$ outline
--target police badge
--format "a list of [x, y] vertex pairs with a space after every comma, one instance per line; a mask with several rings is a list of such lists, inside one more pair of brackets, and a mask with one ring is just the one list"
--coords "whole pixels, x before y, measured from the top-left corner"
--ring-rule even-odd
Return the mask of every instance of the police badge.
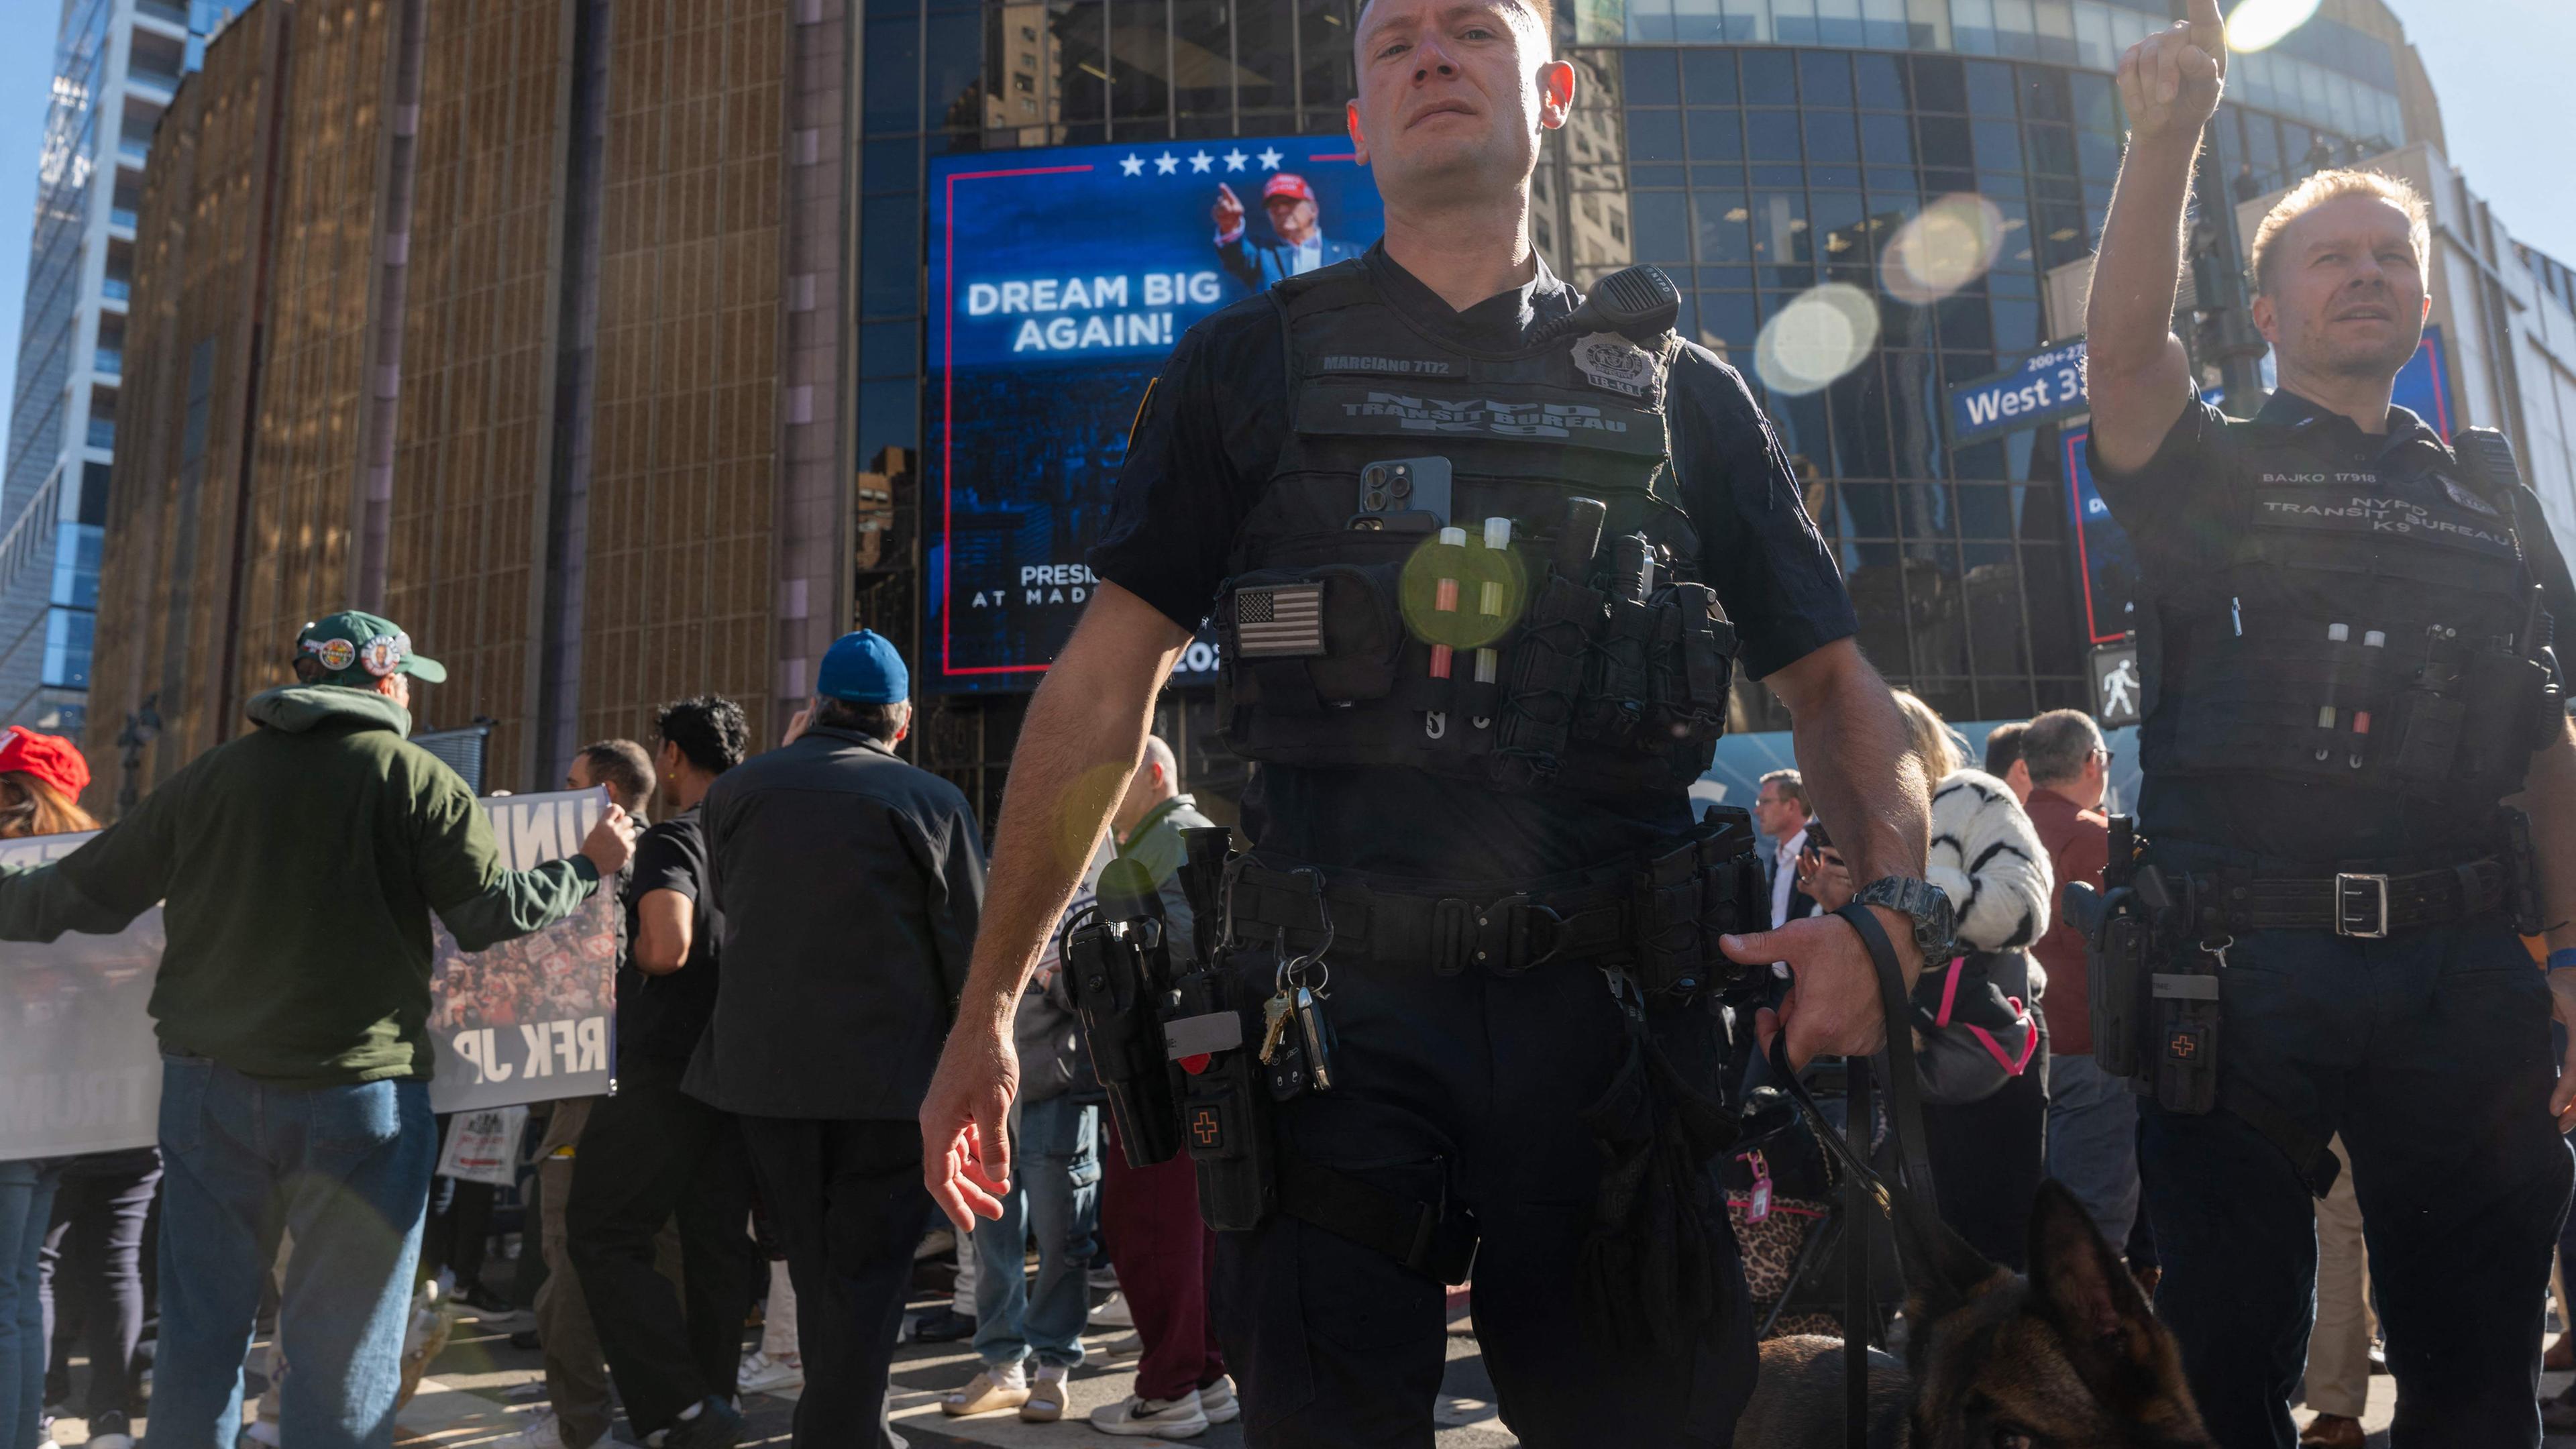
[[1575, 340], [1571, 353], [1576, 366], [1594, 386], [1632, 397], [1643, 397], [1648, 392], [1656, 364], [1656, 356], [1619, 334], [1599, 331]]
[[2440, 474], [2440, 479], [2447, 494], [2452, 501], [2479, 514], [2489, 517], [2501, 516], [2494, 505], [2447, 474]]

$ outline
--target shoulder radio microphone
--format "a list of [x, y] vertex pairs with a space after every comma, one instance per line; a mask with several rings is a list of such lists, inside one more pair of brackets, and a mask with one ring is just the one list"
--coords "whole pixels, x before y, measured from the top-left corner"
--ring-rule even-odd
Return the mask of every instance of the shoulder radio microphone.
[[1679, 313], [1680, 297], [1674, 282], [1657, 267], [1639, 263], [1602, 277], [1575, 311], [1536, 327], [1529, 336], [1529, 346], [1541, 346], [1566, 336], [1602, 332], [1614, 332], [1642, 346], [1651, 346], [1672, 330]]

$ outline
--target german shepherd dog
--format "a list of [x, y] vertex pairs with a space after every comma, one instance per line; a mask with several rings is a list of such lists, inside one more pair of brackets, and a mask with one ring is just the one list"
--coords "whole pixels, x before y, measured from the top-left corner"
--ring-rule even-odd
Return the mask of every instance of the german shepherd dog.
[[[1988, 1261], [1943, 1225], [1929, 1208], [1895, 1193], [1895, 1227], [1908, 1290], [1906, 1359], [1873, 1351], [1870, 1368], [1871, 1449], [2207, 1449], [2213, 1445], [2185, 1382], [2176, 1340], [2154, 1315], [2120, 1257], [2069, 1191], [2052, 1180], [2042, 1184], [2031, 1219], [2027, 1277]], [[1762, 1344], [1760, 1381], [1735, 1437], [1747, 1449], [1840, 1449], [1846, 1442], [1843, 1354], [1840, 1339], [1801, 1335]]]

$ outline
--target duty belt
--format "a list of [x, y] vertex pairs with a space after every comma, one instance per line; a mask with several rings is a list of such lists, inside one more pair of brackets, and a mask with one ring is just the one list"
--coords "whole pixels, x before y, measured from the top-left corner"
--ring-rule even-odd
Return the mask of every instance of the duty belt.
[[2507, 862], [2489, 856], [2449, 868], [2408, 873], [2340, 872], [2325, 877], [2267, 878], [2232, 872], [2193, 875], [2197, 898], [2218, 910], [2228, 930], [2329, 930], [2339, 936], [2374, 940], [2407, 930], [2468, 919], [2504, 910], [2511, 903], [2513, 874]]
[[1428, 963], [1439, 975], [1455, 975], [1471, 967], [1510, 977], [1556, 961], [1630, 958], [1645, 968], [1647, 989], [1694, 989], [1702, 983], [1702, 963], [1718, 963], [1717, 934], [1758, 929], [1752, 907], [1767, 903], [1756, 858], [1719, 836], [1687, 837], [1638, 862], [1604, 869], [1519, 891], [1391, 885], [1384, 878], [1351, 871], [1328, 877], [1313, 868], [1285, 869], [1244, 856], [1235, 863], [1229, 916], [1237, 939], [1256, 943], [1271, 932], [1284, 932], [1289, 946], [1311, 949], [1328, 939], [1334, 951], [1386, 964]]

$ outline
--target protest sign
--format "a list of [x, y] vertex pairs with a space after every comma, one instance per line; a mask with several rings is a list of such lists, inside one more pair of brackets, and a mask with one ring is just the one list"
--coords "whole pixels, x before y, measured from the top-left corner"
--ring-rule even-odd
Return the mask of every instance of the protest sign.
[[441, 1176], [505, 1187], [515, 1186], [519, 1144], [528, 1122], [528, 1109], [521, 1105], [461, 1112], [451, 1118], [436, 1172]]
[[[0, 943], [0, 1161], [151, 1145], [155, 1140], [160, 1081], [158, 1045], [147, 1008], [165, 944], [162, 912], [155, 907], [113, 937], [68, 933], [52, 943]], [[542, 932], [477, 953], [462, 953], [443, 926], [435, 927], [429, 1031], [434, 1059], [432, 1106], [444, 1113], [603, 1093], [610, 1080], [618, 902], [610, 892], [596, 892], [568, 919]], [[517, 870], [573, 855], [606, 803], [603, 791], [484, 798], [504, 868]], [[91, 837], [85, 833], [0, 842], [0, 866], [32, 866], [67, 855]]]

